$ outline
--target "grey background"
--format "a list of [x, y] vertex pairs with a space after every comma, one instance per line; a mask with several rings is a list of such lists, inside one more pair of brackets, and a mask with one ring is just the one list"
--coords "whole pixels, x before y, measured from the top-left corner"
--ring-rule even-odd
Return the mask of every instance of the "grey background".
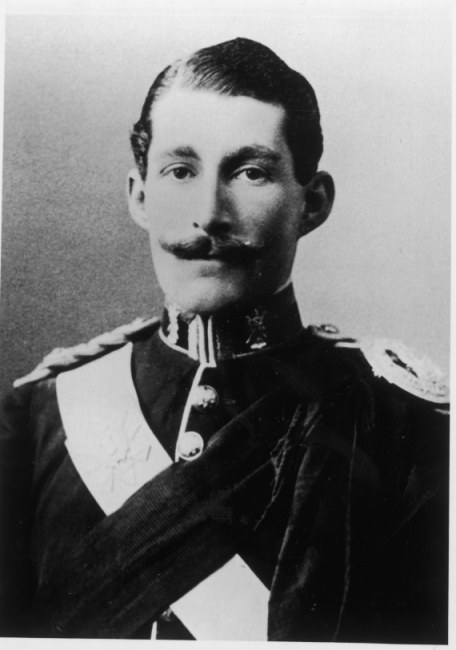
[[231, 4], [231, 11], [217, 7], [198, 12], [192, 3], [143, 15], [35, 15], [6, 17], [6, 42], [1, 309], [2, 355], [0, 386], [7, 387], [13, 378], [29, 371], [52, 347], [73, 345], [141, 315], [160, 314], [161, 298], [152, 271], [147, 238], [129, 219], [125, 199], [125, 178], [132, 161], [128, 143], [129, 131], [153, 77], [171, 60], [187, 51], [240, 35], [261, 40], [308, 77], [319, 97], [326, 147], [320, 168], [331, 171], [336, 181], [336, 204], [329, 222], [300, 242], [294, 280], [304, 322], [332, 322], [349, 335], [399, 338], [432, 356], [446, 370], [449, 364], [450, 187], [450, 79], [451, 25], [449, 7], [436, 2], [396, 3], [324, 3], [307, 12], [305, 3], [245, 3]]

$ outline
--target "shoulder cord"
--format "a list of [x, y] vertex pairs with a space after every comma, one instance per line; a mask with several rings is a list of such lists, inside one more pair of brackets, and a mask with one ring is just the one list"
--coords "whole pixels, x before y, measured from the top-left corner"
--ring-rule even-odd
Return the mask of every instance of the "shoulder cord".
[[14, 381], [13, 385], [15, 388], [25, 384], [56, 375], [61, 370], [68, 369], [80, 364], [87, 360], [96, 358], [116, 348], [120, 347], [129, 341], [132, 335], [146, 328], [159, 323], [157, 316], [152, 318], [137, 318], [132, 322], [100, 335], [87, 342], [68, 348], [56, 348], [46, 355], [32, 372]]

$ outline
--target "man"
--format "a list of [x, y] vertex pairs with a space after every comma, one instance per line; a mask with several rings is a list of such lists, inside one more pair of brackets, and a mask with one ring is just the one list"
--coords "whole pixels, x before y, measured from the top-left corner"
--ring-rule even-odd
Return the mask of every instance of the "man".
[[334, 326], [302, 327], [290, 279], [298, 239], [323, 223], [331, 211], [335, 189], [330, 175], [317, 169], [323, 143], [316, 97], [308, 82], [264, 46], [242, 38], [204, 49], [166, 68], [153, 83], [131, 137], [136, 166], [127, 179], [131, 217], [148, 232], [156, 273], [167, 300], [163, 317], [126, 326], [68, 350], [56, 350], [5, 399], [2, 420], [4, 551], [4, 634], [75, 637], [408, 642], [444, 643], [446, 639], [447, 487], [446, 389], [433, 365], [400, 344], [378, 341], [359, 342], [340, 336]]

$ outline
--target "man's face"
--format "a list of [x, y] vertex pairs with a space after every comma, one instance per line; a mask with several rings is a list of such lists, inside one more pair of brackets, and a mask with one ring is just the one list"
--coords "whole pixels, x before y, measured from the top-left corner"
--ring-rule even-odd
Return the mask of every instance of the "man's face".
[[152, 141], [148, 156], [148, 173], [144, 183], [132, 173], [130, 205], [135, 220], [148, 230], [154, 264], [158, 280], [168, 300], [187, 313], [212, 313], [233, 305], [252, 301], [272, 294], [289, 279], [305, 207], [305, 188], [295, 180], [292, 156], [284, 136], [285, 111], [282, 107], [245, 97], [234, 97], [207, 91], [174, 88], [168, 91], [155, 102], [152, 111]]

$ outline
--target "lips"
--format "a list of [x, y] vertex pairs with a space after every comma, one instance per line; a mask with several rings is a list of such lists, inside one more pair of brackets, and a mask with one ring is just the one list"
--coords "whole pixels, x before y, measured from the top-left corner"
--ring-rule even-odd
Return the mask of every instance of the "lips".
[[221, 239], [205, 236], [199, 236], [191, 239], [174, 242], [160, 241], [161, 247], [166, 251], [171, 253], [180, 259], [187, 260], [206, 260], [204, 261], [216, 260], [237, 263], [248, 263], [253, 261], [258, 258], [261, 254], [263, 247], [246, 242], [239, 238]]

